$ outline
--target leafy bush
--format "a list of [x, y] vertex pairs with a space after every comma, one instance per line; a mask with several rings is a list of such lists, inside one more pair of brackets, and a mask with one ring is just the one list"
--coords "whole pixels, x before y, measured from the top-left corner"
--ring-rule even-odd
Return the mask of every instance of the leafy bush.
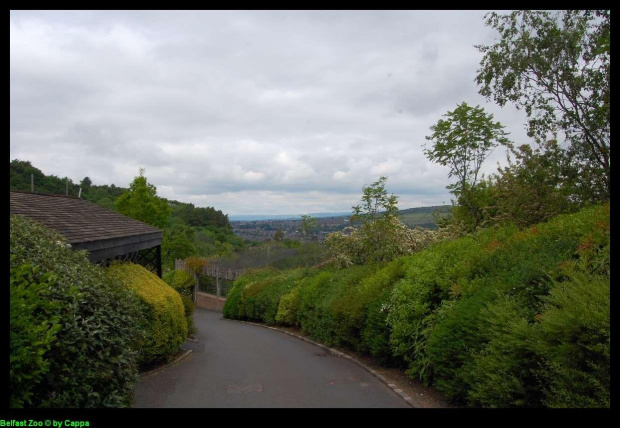
[[378, 269], [380, 265], [372, 264], [353, 266], [344, 270], [328, 269], [321, 272], [300, 289], [300, 307], [298, 316], [301, 329], [317, 339], [329, 345], [356, 347], [359, 342], [359, 325], [352, 325], [355, 323], [346, 323], [348, 307], [355, 305], [355, 299], [350, 300], [347, 296], [356, 294], [361, 280]]
[[230, 317], [242, 317], [296, 326], [327, 345], [346, 346], [369, 353], [385, 364], [406, 364], [408, 374], [436, 387], [454, 401], [484, 407], [608, 407], [610, 390], [610, 302], [610, 210], [608, 205], [589, 207], [577, 213], [557, 216], [547, 222], [525, 229], [509, 224], [491, 227], [457, 239], [435, 242], [422, 251], [396, 259], [390, 263], [354, 265], [345, 269], [327, 268], [281, 272], [262, 270], [242, 277], [235, 284], [227, 303]]
[[281, 297], [289, 293], [296, 286], [296, 281], [305, 276], [312, 276], [312, 269], [299, 268], [297, 269], [281, 272], [245, 285], [242, 294], [242, 305], [239, 313], [247, 319], [261, 321], [271, 325], [275, 324]]
[[195, 279], [190, 274], [183, 270], [175, 270], [164, 275], [163, 280], [177, 291], [181, 296], [188, 328], [188, 333], [193, 334], [197, 332], [194, 322], [193, 315], [195, 308], [195, 306], [193, 298], [194, 294], [193, 292], [196, 285]]
[[244, 311], [243, 302], [243, 295], [244, 289], [259, 281], [266, 279], [276, 274], [276, 270], [272, 268], [265, 268], [263, 269], [252, 269], [248, 270], [242, 275], [235, 280], [233, 287], [229, 290], [225, 304], [223, 308], [223, 316], [227, 318], [236, 319], [248, 319], [248, 318]]
[[183, 270], [175, 270], [171, 271], [164, 275], [162, 279], [181, 294], [192, 296], [193, 294], [193, 289], [196, 284], [196, 282], [192, 275], [187, 272]]
[[10, 219], [11, 317], [11, 385], [19, 384], [12, 389], [11, 404], [17, 406], [48, 407], [119, 407], [131, 405], [134, 384], [137, 379], [134, 342], [139, 335], [136, 325], [139, 317], [137, 301], [133, 293], [106, 279], [104, 269], [90, 263], [85, 251], [73, 251], [58, 233], [18, 215], [12, 215]]
[[56, 285], [56, 277], [51, 273], [40, 275], [40, 268], [27, 264], [10, 268], [10, 389], [11, 393], [10, 402], [12, 408], [36, 404], [32, 402], [33, 391], [49, 371], [50, 363], [48, 356], [50, 350], [60, 328], [58, 312], [60, 304], [49, 298], [49, 290]]
[[[545, 311], [549, 311], [549, 300], [560, 283], [596, 284], [602, 290], [608, 281], [609, 207], [592, 207], [576, 214], [557, 216], [551, 221], [526, 230], [518, 230], [511, 226], [489, 229], [477, 234], [451, 242], [441, 243], [411, 257], [405, 278], [394, 287], [388, 321], [393, 329], [391, 339], [394, 351], [409, 363], [409, 374], [434, 385], [452, 399], [476, 405], [491, 406], [524, 406], [559, 405], [563, 403], [586, 405], [584, 390], [598, 397], [589, 403], [605, 403], [604, 397], [610, 393], [604, 382], [605, 358], [571, 352], [569, 357], [556, 336], [535, 336], [532, 326], [545, 319]], [[569, 288], [572, 299], [565, 298], [562, 310], [567, 321], [570, 313], [581, 311], [576, 299], [588, 295], [575, 285]], [[606, 335], [592, 333], [581, 339], [604, 354]], [[600, 297], [596, 321], [599, 330], [609, 323]], [[567, 268], [578, 264], [588, 279], [581, 279], [577, 282]], [[550, 362], [553, 358], [571, 362], [574, 372], [567, 369], [560, 373], [559, 365]], [[580, 329], [574, 318], [563, 327]], [[596, 369], [587, 365], [596, 360]], [[541, 348], [555, 357], [545, 356]], [[553, 400], [549, 395], [554, 387], [555, 391]], [[578, 381], [582, 392], [576, 392]]]
[[140, 306], [142, 313], [139, 328], [145, 333], [138, 346], [140, 353], [136, 359], [141, 367], [146, 367], [154, 363], [167, 360], [178, 352], [181, 345], [186, 339], [188, 334], [188, 328], [183, 303], [180, 295], [156, 275], [150, 272], [142, 266], [130, 263], [112, 263], [107, 270], [107, 274], [110, 279], [122, 284], [127, 288], [135, 291], [140, 300]]

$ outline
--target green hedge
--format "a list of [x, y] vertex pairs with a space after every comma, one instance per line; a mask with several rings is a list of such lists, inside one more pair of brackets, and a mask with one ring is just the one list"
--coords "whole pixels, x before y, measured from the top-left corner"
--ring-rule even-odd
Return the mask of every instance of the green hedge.
[[[609, 290], [608, 257], [609, 233], [609, 206], [590, 208], [576, 214], [559, 216], [544, 224], [522, 231], [510, 226], [486, 230], [479, 234], [455, 241], [439, 244], [410, 258], [406, 278], [394, 287], [388, 321], [393, 330], [391, 339], [395, 352], [408, 362], [410, 374], [435, 386], [453, 400], [473, 405], [494, 407], [560, 405], [561, 392], [551, 393], [559, 382], [569, 389], [562, 392], [568, 397], [575, 397], [568, 382], [558, 381], [550, 367], [557, 367], [542, 352], [543, 347], [533, 345], [535, 332], [543, 325], [549, 311], [555, 311], [549, 300], [558, 284], [574, 281], [574, 269], [581, 270], [581, 285], [592, 283]], [[603, 382], [598, 378], [587, 394], [600, 397], [605, 395]], [[597, 306], [598, 326], [609, 326], [609, 319], [604, 310]], [[549, 342], [548, 347], [570, 359], [566, 353], [570, 351], [556, 342]], [[575, 365], [582, 367], [581, 375], [589, 379], [588, 360], [583, 359]], [[594, 401], [567, 399], [567, 403], [590, 406]], [[571, 302], [562, 308], [562, 313], [568, 314], [576, 309]], [[576, 296], [587, 292], [575, 286], [570, 291]], [[595, 343], [602, 351], [607, 346], [603, 340]], [[597, 400], [599, 406], [605, 406], [605, 400]], [[604, 330], [598, 337], [605, 337]]]
[[10, 303], [11, 307], [10, 348], [10, 390], [12, 407], [121, 407], [131, 405], [137, 373], [134, 342], [139, 333], [135, 326], [139, 318], [138, 303], [133, 293], [106, 279], [104, 269], [90, 263], [85, 252], [72, 250], [59, 234], [18, 215], [10, 216]]
[[180, 294], [182, 299], [189, 334], [193, 334], [197, 332], [194, 321], [193, 314], [195, 309], [195, 305], [193, 297], [194, 295], [194, 287], [196, 286], [196, 282], [193, 276], [184, 270], [174, 270], [163, 276], [163, 280]]
[[180, 294], [172, 288], [156, 275], [150, 272], [142, 266], [130, 263], [112, 263], [107, 270], [108, 277], [112, 280], [122, 284], [129, 289], [135, 291], [140, 300], [140, 305], [142, 316], [138, 327], [145, 333], [138, 345], [140, 352], [137, 359], [140, 366], [144, 368], [156, 363], [167, 361], [178, 352], [182, 343], [187, 339], [188, 329], [183, 303]]
[[496, 226], [455, 240], [438, 243], [421, 252], [398, 259], [386, 265], [362, 265], [339, 270], [331, 268], [277, 272], [270, 270], [257, 271], [240, 278], [234, 285], [225, 308], [225, 316], [296, 326], [327, 345], [346, 346], [372, 355], [385, 364], [405, 364], [409, 375], [432, 385], [456, 402], [472, 406], [499, 407], [609, 407], [610, 329], [610, 210], [608, 205], [587, 208], [578, 213], [558, 216], [545, 223], [522, 230], [513, 225]]

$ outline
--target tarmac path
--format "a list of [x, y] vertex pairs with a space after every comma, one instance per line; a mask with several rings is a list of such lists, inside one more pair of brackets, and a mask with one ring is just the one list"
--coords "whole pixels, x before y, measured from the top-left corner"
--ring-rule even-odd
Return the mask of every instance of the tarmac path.
[[261, 327], [223, 319], [220, 312], [196, 309], [194, 316], [199, 338], [197, 343], [186, 342], [184, 349], [193, 349], [189, 355], [177, 363], [142, 377], [135, 387], [135, 407], [162, 408], [220, 408], [300, 408], [304, 407], [319, 408], [372, 408], [411, 408], [404, 400], [385, 384], [358, 365], [346, 359], [329, 355], [322, 349], [312, 344], [279, 332]]

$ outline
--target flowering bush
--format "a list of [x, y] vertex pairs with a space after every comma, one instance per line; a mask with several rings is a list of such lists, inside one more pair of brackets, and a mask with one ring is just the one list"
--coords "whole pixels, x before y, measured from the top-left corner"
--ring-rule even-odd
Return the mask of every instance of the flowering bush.
[[325, 241], [328, 248], [329, 258], [333, 260], [335, 265], [342, 268], [374, 261], [390, 261], [398, 257], [415, 253], [427, 248], [431, 244], [443, 240], [457, 237], [460, 233], [458, 228], [454, 225], [435, 230], [420, 228], [411, 229], [396, 217], [385, 218], [382, 222], [369, 222], [360, 228], [348, 227], [341, 232], [335, 232], [328, 235]]

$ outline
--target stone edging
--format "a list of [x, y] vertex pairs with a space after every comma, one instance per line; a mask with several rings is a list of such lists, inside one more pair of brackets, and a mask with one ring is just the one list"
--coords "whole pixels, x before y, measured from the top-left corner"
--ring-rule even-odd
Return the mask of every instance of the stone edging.
[[187, 350], [180, 356], [173, 361], [162, 366], [153, 369], [147, 372], [141, 373], [138, 376], [143, 377], [154, 373], [170, 366], [175, 364], [179, 362], [192, 352], [191, 348]]
[[366, 370], [385, 384], [408, 403], [412, 407], [416, 408], [420, 407], [415, 404], [415, 400], [412, 398], [382, 375], [376, 371], [360, 361], [343, 352], [330, 348], [323, 344], [314, 341], [302, 336], [292, 333], [288, 331], [265, 325], [246, 321], [235, 320], [221, 317], [222, 320], [238, 322], [261, 327], [269, 329], [292, 336], [319, 347], [326, 351], [332, 355], [347, 359], [351, 361]]

